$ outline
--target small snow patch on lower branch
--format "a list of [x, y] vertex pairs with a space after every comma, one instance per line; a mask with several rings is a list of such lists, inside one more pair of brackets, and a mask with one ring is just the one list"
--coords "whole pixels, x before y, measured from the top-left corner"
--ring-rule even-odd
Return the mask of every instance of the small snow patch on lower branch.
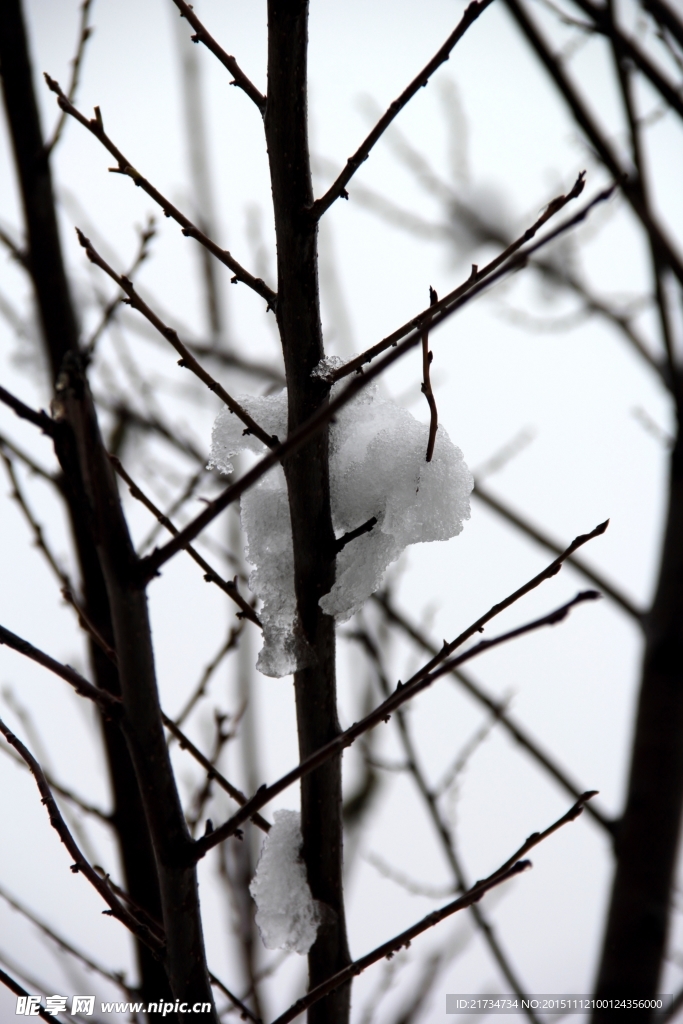
[[313, 900], [307, 880], [305, 866], [301, 857], [302, 837], [299, 812], [290, 810], [275, 811], [273, 826], [265, 838], [254, 878], [250, 886], [250, 892], [257, 906], [256, 921], [264, 946], [269, 949], [284, 949], [306, 955], [315, 941], [320, 920], [320, 914], [317, 902]]

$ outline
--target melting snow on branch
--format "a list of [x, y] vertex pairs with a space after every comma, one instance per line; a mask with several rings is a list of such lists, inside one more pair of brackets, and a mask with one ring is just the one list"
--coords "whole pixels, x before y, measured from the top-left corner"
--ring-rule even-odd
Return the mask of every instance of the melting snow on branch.
[[299, 813], [291, 810], [275, 811], [273, 824], [265, 840], [250, 891], [257, 905], [256, 921], [265, 947], [269, 949], [285, 949], [305, 955], [314, 943], [320, 921], [318, 905], [312, 898], [306, 877], [305, 866], [301, 858], [302, 838]]
[[[446, 540], [460, 533], [470, 513], [469, 496], [474, 482], [460, 451], [451, 441], [444, 429], [439, 425], [432, 462], [425, 462], [428, 428], [395, 402], [379, 397], [376, 385], [370, 385], [339, 411], [330, 429], [330, 473], [333, 525], [339, 538], [376, 516], [377, 522], [373, 529], [346, 544], [337, 557], [335, 585], [320, 601], [323, 611], [342, 622], [351, 617], [380, 586], [387, 568], [409, 544]], [[275, 467], [241, 498], [241, 515], [248, 542], [247, 558], [253, 567], [249, 587], [263, 602], [264, 645], [257, 664], [262, 673], [280, 678], [306, 665], [307, 649], [297, 633], [291, 530], [285, 478], [281, 467]], [[213, 431], [210, 466], [226, 473], [232, 472], [231, 457], [245, 450], [263, 453], [265, 446], [250, 434], [245, 436], [242, 422], [225, 408], [216, 419]], [[264, 397], [242, 396], [238, 400], [270, 435], [287, 436], [287, 395], [285, 389], [277, 395]], [[329, 359], [321, 370], [334, 369]], [[333, 396], [343, 382], [332, 389]]]

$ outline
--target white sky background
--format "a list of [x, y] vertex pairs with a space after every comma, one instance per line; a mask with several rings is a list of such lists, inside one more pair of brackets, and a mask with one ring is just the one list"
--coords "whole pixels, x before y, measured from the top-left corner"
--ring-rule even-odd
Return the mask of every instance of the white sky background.
[[[570, 303], [546, 303], [530, 276], [470, 307], [432, 335], [433, 377], [441, 421], [474, 469], [525, 427], [536, 430], [535, 440], [490, 481], [491, 489], [566, 542], [611, 516], [607, 536], [594, 541], [584, 556], [644, 607], [652, 594], [663, 507], [667, 451], [632, 415], [640, 407], [665, 431], [671, 424], [671, 408], [654, 375], [611, 329], [594, 322], [551, 335], [518, 327], [501, 315], [501, 303], [545, 317], [568, 313]], [[587, 197], [605, 184], [557, 95], [502, 8], [492, 5], [397, 121], [400, 130], [444, 178], [451, 176], [443, 91], [456, 86], [468, 127], [462, 143], [470, 178], [459, 186], [487, 210], [503, 209], [511, 228], [522, 230], [587, 167]], [[640, 649], [638, 632], [621, 611], [607, 601], [577, 609], [566, 623], [483, 657], [471, 672], [496, 694], [514, 693], [512, 712], [611, 813], [621, 808]], [[311, 16], [310, 81], [311, 140], [315, 153], [340, 167], [368, 130], [367, 96], [383, 109], [435, 52], [461, 15], [464, 4], [450, 0], [314, 1]], [[191, 216], [173, 7], [169, 0], [97, 0], [77, 105], [88, 114], [99, 103], [107, 132], [142, 173]], [[486, 904], [510, 957], [529, 992], [589, 992], [592, 983], [610, 877], [610, 849], [586, 814], [533, 853], [534, 869]], [[430, 283], [441, 294], [452, 289], [485, 254], [453, 251], [385, 225], [354, 200], [354, 181], [349, 202], [337, 202], [326, 216], [322, 238], [324, 266], [333, 261], [349, 321], [345, 324], [323, 274], [323, 322], [331, 351], [347, 356], [370, 345], [426, 306]], [[82, 878], [73, 875], [29, 777], [3, 757], [0, 761], [1, 814], [0, 881], [81, 945], [116, 968], [127, 965], [127, 940], [118, 924], [100, 916], [100, 901]], [[415, 618], [431, 608], [430, 634], [447, 640], [551, 560], [473, 501], [472, 519], [451, 543], [411, 549], [398, 577], [399, 603]], [[470, 879], [484, 877], [525, 839], [567, 810], [571, 800], [498, 730], [474, 756], [458, 790], [454, 811], [457, 840]], [[259, 263], [251, 225], [260, 212], [268, 261], [260, 272], [275, 286], [267, 161], [258, 112], [209, 53], [200, 47], [221, 242], [250, 270]], [[86, 264], [72, 231], [74, 223], [108, 244], [118, 269], [129, 263], [137, 245], [134, 226], [159, 211], [128, 179], [106, 173], [113, 160], [81, 126], [70, 122], [55, 157], [55, 178], [63, 200], [63, 239], [79, 297], [114, 293]], [[173, 715], [222, 640], [234, 610], [179, 556], [149, 588], [162, 701]], [[15, 505], [0, 502], [0, 622], [69, 663], [84, 666], [84, 647]], [[107, 806], [92, 714], [59, 682], [1, 648], [0, 679], [30, 708], [57, 776], [93, 801]], [[390, 775], [359, 850], [375, 853], [419, 882], [445, 886], [449, 873], [408, 777]], [[630, 216], [619, 199], [580, 229], [587, 278], [596, 292], [625, 301], [644, 294], [648, 280], [644, 254]], [[158, 307], [201, 338], [204, 327], [194, 243], [161, 216], [152, 255], [138, 279]], [[359, 956], [441, 902], [407, 894], [359, 856], [348, 888], [352, 955]], [[416, 702], [411, 717], [431, 777], [436, 779], [483, 720], [478, 707], [445, 679]], [[177, 392], [201, 394], [171, 352], [129, 333], [128, 344], [158, 387], [154, 396], [174, 426], [208, 453], [214, 399], [179, 406]], [[265, 92], [266, 4], [204, 0], [195, 7], [215, 36]], [[77, 5], [69, 0], [27, 0], [35, 67], [66, 83], [77, 28]], [[290, 681], [258, 678], [263, 781], [270, 781], [297, 761]], [[78, 981], [16, 914], [0, 904], [0, 950], [67, 991], [90, 992], [88, 976]], [[649, 129], [659, 210], [679, 242], [683, 233], [680, 138], [670, 115]], [[382, 141], [356, 179], [431, 222], [442, 209], [395, 159], [390, 143]], [[258, 296], [241, 286], [227, 288], [230, 339], [249, 357], [279, 360], [275, 335]], [[480, 939], [473, 940], [443, 976], [423, 1021], [443, 1020], [445, 992], [508, 991]], [[227, 909], [214, 881], [217, 864], [210, 858], [200, 867], [211, 968], [229, 984], [240, 985], [226, 932]], [[590, 42], [569, 65], [620, 145], [619, 109], [602, 43]], [[586, 585], [570, 568], [499, 619], [488, 635], [547, 611]], [[35, 406], [48, 402], [37, 373], [16, 364], [18, 345], [3, 319], [0, 328], [3, 383]], [[383, 385], [426, 422], [428, 409], [419, 392], [420, 366], [416, 352], [393, 369]], [[0, 215], [4, 226], [21, 223], [4, 125], [0, 146]], [[60, 555], [68, 549], [63, 526], [43, 484], [28, 481], [30, 497]], [[357, 718], [360, 661], [341, 644], [343, 725]], [[49, 443], [1, 408], [0, 427], [52, 466]], [[463, 914], [413, 943], [408, 958], [413, 966], [466, 925]], [[303, 975], [300, 960], [271, 987], [269, 1014], [283, 1012]], [[0, 293], [22, 308], [28, 290], [18, 269], [1, 257]], [[99, 859], [116, 873], [115, 854], [103, 828], [87, 825]], [[355, 1019], [386, 966], [378, 965], [355, 984]], [[397, 643], [392, 649], [393, 680], [417, 667], [416, 653]], [[225, 669], [211, 692], [228, 711], [237, 706]], [[412, 988], [408, 965], [378, 1020]], [[44, 126], [54, 123], [57, 105], [39, 82]], [[208, 747], [210, 716], [200, 713], [189, 731]], [[151, 527], [144, 510], [129, 506], [137, 538]], [[401, 757], [390, 724], [380, 748], [388, 759]], [[186, 758], [177, 761], [181, 785], [199, 778]], [[32, 745], [16, 714], [3, 703], [1, 714]], [[664, 990], [676, 991], [682, 972], [671, 964]], [[235, 779], [240, 769], [230, 748], [223, 767]], [[291, 789], [274, 806], [295, 807], [299, 797]], [[0, 1008], [10, 1014], [15, 1002], [2, 990]], [[249, 384], [225, 377], [230, 391]], [[655, 104], [642, 89], [645, 111]], [[653, 336], [647, 312], [641, 326]], [[135, 473], [135, 452], [125, 459]]]

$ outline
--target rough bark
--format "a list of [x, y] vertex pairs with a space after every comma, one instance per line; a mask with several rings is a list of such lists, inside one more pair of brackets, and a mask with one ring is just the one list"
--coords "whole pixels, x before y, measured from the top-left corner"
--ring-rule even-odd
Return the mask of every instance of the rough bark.
[[[317, 226], [309, 211], [313, 200], [307, 132], [307, 85], [308, 3], [304, 0], [268, 0], [268, 96], [265, 121], [274, 207], [277, 248], [278, 282], [277, 320], [283, 349], [288, 393], [289, 431], [293, 430], [327, 400], [327, 386], [310, 374], [324, 354], [319, 306], [317, 255]], [[327, 430], [285, 461], [293, 539], [296, 589], [300, 634], [309, 651], [309, 664], [294, 674], [300, 755], [304, 758], [339, 733], [336, 698], [334, 621], [322, 613], [318, 602], [334, 583], [335, 553], [330, 504]], [[312, 895], [325, 906], [324, 920], [309, 956], [309, 983], [312, 988], [349, 963], [342, 888], [342, 825], [341, 758], [336, 758], [302, 780], [302, 809], [303, 853]], [[350, 991], [347, 986], [317, 1003], [308, 1013], [311, 1024], [344, 1024], [349, 1018]]]

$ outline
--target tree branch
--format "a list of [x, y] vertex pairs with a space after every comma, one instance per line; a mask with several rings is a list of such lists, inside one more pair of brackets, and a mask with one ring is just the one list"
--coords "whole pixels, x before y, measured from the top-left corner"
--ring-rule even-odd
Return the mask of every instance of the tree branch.
[[[427, 401], [430, 412], [430, 422], [428, 442], [426, 456], [426, 462], [430, 462], [433, 456], [434, 448], [438, 426], [438, 413], [435, 398], [432, 390], [430, 376], [430, 366], [433, 356], [429, 349], [428, 341], [429, 337], [429, 328], [427, 323], [424, 329], [422, 337], [422, 352], [423, 378], [421, 389]], [[434, 306], [438, 301], [437, 293], [430, 285], [430, 305]]]
[[669, 83], [636, 44], [627, 38], [616, 25], [606, 9], [598, 7], [589, 0], [572, 0], [576, 5], [592, 19], [596, 31], [610, 39], [650, 82], [670, 107], [678, 113], [679, 117], [683, 118], [683, 100], [673, 85]]
[[348, 198], [346, 186], [361, 165], [368, 157], [373, 147], [395, 118], [421, 88], [427, 85], [430, 77], [449, 58], [451, 51], [478, 17], [490, 4], [493, 0], [472, 0], [458, 25], [435, 55], [397, 99], [393, 101], [385, 113], [354, 154], [348, 160], [344, 169], [322, 197], [314, 202], [311, 208], [311, 214], [317, 221], [338, 198]]
[[269, 308], [276, 308], [277, 296], [260, 278], [255, 278], [233, 258], [229, 251], [222, 249], [183, 214], [134, 168], [105, 132], [99, 107], [95, 107], [95, 117], [89, 120], [71, 103], [57, 82], [45, 73], [45, 79], [49, 88], [57, 95], [60, 108], [73, 117], [97, 138], [101, 143], [116, 159], [118, 166], [109, 170], [128, 176], [162, 208], [165, 216], [173, 218], [181, 227], [184, 235], [193, 238], [208, 249], [214, 257], [227, 266], [235, 276], [233, 280], [246, 284], [266, 301]]
[[[542, 530], [535, 526], [505, 503], [491, 494], [479, 481], [475, 479], [475, 485], [472, 495], [541, 546], [554, 553], [560, 554], [563, 549], [561, 544], [551, 538]], [[643, 628], [645, 612], [639, 608], [615, 586], [609, 582], [599, 573], [590, 568], [583, 560], [571, 554], [566, 559], [580, 573], [620, 607]]]
[[123, 974], [113, 972], [94, 961], [86, 954], [77, 949], [68, 941], [56, 932], [32, 911], [0, 887], [0, 896], [16, 911], [26, 918], [61, 949], [79, 961], [89, 969], [112, 983], [125, 993], [129, 999], [133, 997], [133, 989], [124, 982]]
[[533, 833], [508, 860], [487, 878], [478, 882], [462, 896], [438, 910], [433, 912], [406, 930], [357, 960], [321, 985], [306, 994], [271, 1024], [288, 1024], [318, 1000], [381, 959], [392, 955], [405, 946], [409, 945], [415, 937], [439, 923], [447, 917], [479, 901], [486, 892], [505, 881], [532, 866], [530, 861], [520, 859], [529, 851], [566, 824], [576, 819], [581, 813], [585, 804], [596, 794], [594, 790], [583, 794], [568, 812], [541, 833]]
[[[175, 722], [162, 711], [162, 719], [165, 726], [178, 742], [181, 749], [186, 749], [191, 755], [207, 772], [209, 779], [214, 779], [225, 792], [242, 807], [247, 804], [248, 798], [236, 787], [225, 778], [216, 767], [214, 763], [203, 754], [182, 731]], [[272, 825], [259, 814], [255, 813], [251, 818], [254, 824], [266, 834], [270, 829]]]
[[161, 955], [163, 947], [158, 938], [123, 906], [104, 879], [97, 873], [82, 854], [64, 821], [40, 765], [24, 745], [7, 726], [0, 718], [0, 730], [10, 746], [14, 747], [27, 764], [35, 780], [41, 795], [41, 801], [47, 808], [51, 825], [55, 829], [74, 862], [71, 866], [71, 872], [82, 873], [97, 891], [110, 908], [110, 914], [122, 923], [152, 950]]
[[632, 209], [679, 281], [683, 286], [683, 261], [664, 234], [663, 230], [643, 206], [638, 189], [626, 172], [554, 56], [526, 12], [520, 0], [504, 0], [515, 20], [551, 76], [569, 107], [574, 117], [609, 172], [620, 184], [621, 189]]
[[[170, 542], [140, 561], [140, 570], [145, 580], [151, 579], [162, 565], [202, 531], [202, 529], [284, 457], [298, 450], [333, 418], [336, 412], [350, 401], [362, 388], [410, 350], [421, 343], [423, 326], [417, 317], [415, 330], [366, 372], [354, 375], [340, 394], [322, 406], [289, 434], [286, 440], [268, 454], [239, 480], [230, 486], [214, 500]], [[431, 329], [439, 325], [505, 275], [525, 265], [530, 255], [584, 220], [596, 205], [605, 201], [613, 194], [615, 185], [602, 191], [572, 218], [526, 250], [520, 252], [495, 272], [434, 316]], [[435, 309], [447, 300], [442, 300]], [[431, 315], [429, 309], [425, 315]]]
[[430, 324], [432, 316], [450, 308], [452, 303], [460, 299], [500, 268], [526, 243], [534, 238], [540, 228], [566, 205], [581, 194], [585, 185], [585, 171], [580, 173], [572, 189], [565, 195], [558, 196], [548, 204], [541, 216], [526, 231], [510, 244], [496, 257], [481, 269], [474, 265], [468, 279], [440, 300], [432, 303], [430, 293], [430, 306], [378, 343], [327, 375], [326, 379], [331, 383], [335, 383], [352, 373], [360, 371], [365, 364], [387, 349], [394, 346], [415, 328]]
[[[262, 625], [256, 613], [249, 603], [240, 594], [235, 580], [227, 581], [223, 579], [203, 557], [189, 543], [184, 545], [184, 549], [204, 571], [206, 581], [214, 583], [228, 595], [241, 609], [240, 615], [249, 619], [262, 629]], [[124, 480], [128, 487], [132, 496], [143, 504], [171, 534], [177, 537], [180, 532], [166, 515], [162, 512], [156, 506], [131, 478], [118, 458], [110, 455], [109, 458], [118, 475]]]
[[[93, 0], [83, 0], [80, 8], [81, 12], [77, 47], [75, 55], [71, 62], [72, 66], [72, 74], [67, 94], [69, 101], [73, 102], [78, 88], [81, 68], [88, 39], [93, 34], [93, 29], [89, 23], [89, 12]], [[60, 139], [66, 120], [66, 113], [62, 111], [55, 127], [52, 137], [45, 145], [44, 154], [49, 158]]]
[[353, 743], [360, 736], [383, 721], [387, 722], [393, 712], [444, 675], [487, 650], [538, 629], [560, 623], [576, 604], [599, 597], [595, 590], [578, 594], [575, 598], [556, 609], [549, 614], [490, 640], [482, 641], [461, 655], [446, 662], [430, 671], [431, 663], [421, 669], [405, 684], [399, 683], [391, 695], [369, 714], [309, 756], [287, 774], [269, 786], [262, 786], [243, 808], [210, 835], [195, 842], [194, 853], [198, 860], [212, 848], [236, 832], [239, 827], [255, 810], [259, 810], [281, 792]]
[[36, 412], [4, 388], [0, 386], [0, 401], [13, 410], [17, 416], [30, 422], [41, 429], [42, 432], [52, 437], [54, 436], [56, 428], [54, 421], [43, 411]]
[[0, 645], [7, 646], [59, 676], [75, 689], [76, 693], [93, 701], [107, 717], [119, 718], [122, 712], [121, 700], [107, 691], [94, 686], [86, 680], [74, 669], [57, 661], [25, 640], [0, 625]]
[[[566, 773], [539, 745], [528, 733], [511, 718], [504, 705], [488, 694], [468, 675], [457, 669], [453, 672], [454, 678], [481, 704], [490, 710], [501, 724], [521, 747], [527, 750], [536, 761], [572, 796], [577, 799], [582, 791], [578, 785], [570, 779]], [[429, 641], [421, 631], [393, 606], [385, 594], [375, 594], [372, 599], [381, 607], [389, 622], [398, 627], [419, 646], [432, 655], [438, 654], [438, 647]], [[588, 813], [613, 837], [617, 823], [610, 819], [591, 802], [587, 807]]]
[[76, 227], [77, 237], [89, 260], [104, 271], [126, 294], [128, 304], [143, 315], [175, 349], [181, 357], [178, 365], [191, 371], [215, 394], [219, 397], [233, 414], [237, 415], [247, 428], [247, 432], [253, 434], [269, 448], [273, 448], [278, 442], [277, 438], [268, 434], [259, 426], [242, 406], [232, 398], [219, 382], [214, 379], [201, 365], [179, 338], [177, 332], [165, 324], [141, 298], [129, 278], [116, 273], [95, 249], [90, 240]]
[[191, 5], [182, 0], [172, 0], [180, 12], [181, 17], [186, 19], [194, 29], [195, 33], [191, 38], [193, 43], [201, 43], [209, 49], [233, 76], [234, 80], [231, 84], [243, 90], [258, 108], [262, 116], [265, 116], [266, 99], [244, 73], [233, 56], [227, 54], [207, 30], [195, 13]]

